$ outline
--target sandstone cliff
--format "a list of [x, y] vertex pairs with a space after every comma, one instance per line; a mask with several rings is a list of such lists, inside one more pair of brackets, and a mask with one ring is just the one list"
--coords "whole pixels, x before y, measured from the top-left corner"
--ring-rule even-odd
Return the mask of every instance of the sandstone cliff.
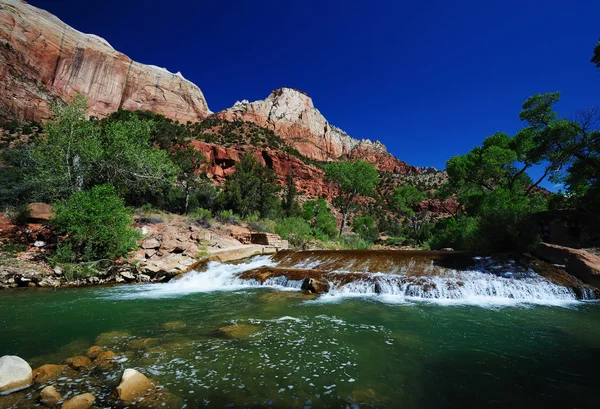
[[247, 121], [272, 130], [290, 145], [308, 158], [320, 161], [328, 161], [360, 158], [374, 164], [382, 171], [400, 173], [418, 173], [417, 169], [401, 161], [388, 153], [384, 145], [377, 141], [373, 142], [365, 139], [359, 140], [353, 138], [337, 127], [330, 125], [323, 115], [314, 107], [312, 99], [302, 92], [291, 88], [281, 88], [272, 92], [266, 99], [253, 102], [244, 101], [238, 102], [232, 107], [216, 113], [216, 117], [230, 121]]
[[0, 117], [42, 121], [50, 116], [49, 104], [58, 100], [71, 100], [76, 93], [83, 93], [88, 97], [90, 108], [89, 114], [102, 117], [121, 108], [131, 110], [149, 110], [183, 122], [201, 120], [211, 113], [201, 90], [178, 73], [174, 75], [165, 69], [136, 62], [114, 49], [102, 38], [92, 35], [80, 33], [53, 15], [19, 0], [1, 0], [0, 5], [0, 105]]

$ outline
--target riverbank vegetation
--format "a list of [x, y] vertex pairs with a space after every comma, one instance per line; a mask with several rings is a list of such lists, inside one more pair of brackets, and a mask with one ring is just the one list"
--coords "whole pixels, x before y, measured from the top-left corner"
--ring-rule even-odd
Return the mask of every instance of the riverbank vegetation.
[[[340, 161], [325, 164], [311, 161], [292, 149], [272, 131], [247, 123], [229, 122], [210, 118], [202, 122], [181, 124], [153, 113], [120, 111], [102, 119], [86, 116], [87, 103], [83, 96], [77, 96], [72, 103], [55, 105], [53, 119], [47, 123], [21, 126], [13, 122], [4, 127], [10, 138], [2, 141], [0, 183], [0, 206], [14, 210], [14, 222], [28, 218], [21, 210], [26, 203], [41, 201], [55, 204], [56, 216], [52, 221], [57, 237], [56, 260], [77, 261], [120, 257], [135, 247], [136, 234], [133, 229], [133, 208], [188, 215], [199, 225], [209, 225], [214, 221], [235, 224], [242, 220], [257, 231], [277, 233], [297, 248], [368, 248], [375, 243], [391, 246], [486, 251], [525, 251], [534, 247], [541, 238], [542, 231], [534, 215], [557, 209], [576, 209], [598, 218], [600, 205], [600, 109], [583, 109], [572, 118], [563, 117], [555, 109], [561, 93], [535, 94], [524, 101], [519, 116], [525, 126], [513, 135], [497, 132], [467, 153], [448, 159], [446, 171], [407, 175], [383, 174], [364, 160]], [[283, 151], [324, 172], [324, 181], [333, 193], [319, 197], [299, 196], [294, 170], [289, 171], [284, 180], [252, 153], [242, 154], [235, 164], [235, 172], [226, 174], [222, 185], [207, 177], [207, 161], [196, 142], [215, 143], [226, 147], [241, 143]], [[563, 188], [555, 194], [539, 186], [547, 179]], [[592, 62], [598, 66], [598, 45]]]

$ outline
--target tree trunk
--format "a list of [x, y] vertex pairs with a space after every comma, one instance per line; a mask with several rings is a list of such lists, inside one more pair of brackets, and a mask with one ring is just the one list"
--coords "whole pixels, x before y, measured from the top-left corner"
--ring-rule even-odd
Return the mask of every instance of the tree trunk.
[[185, 189], [185, 203], [184, 214], [187, 215], [188, 213], [189, 207], [190, 189], [191, 188], [187, 187]]

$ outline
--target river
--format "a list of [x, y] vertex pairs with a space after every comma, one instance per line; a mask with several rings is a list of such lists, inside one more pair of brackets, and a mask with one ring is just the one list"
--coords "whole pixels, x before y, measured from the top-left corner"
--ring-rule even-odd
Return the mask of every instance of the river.
[[[77, 378], [60, 378], [55, 384], [72, 395], [90, 391], [97, 397], [97, 408], [117, 407], [111, 395], [124, 368], [135, 368], [157, 381], [173, 395], [171, 407], [224, 407], [323, 408], [327, 407], [434, 408], [478, 407], [495, 408], [597, 408], [597, 369], [600, 362], [600, 303], [578, 299], [569, 291], [555, 286], [534, 273], [505, 266], [501, 273], [486, 270], [490, 263], [464, 271], [446, 271], [444, 278], [432, 279], [447, 282], [450, 277], [465, 284], [425, 292], [384, 277], [389, 286], [358, 280], [341, 285], [320, 296], [302, 294], [297, 281], [277, 277], [263, 282], [240, 279], [242, 273], [259, 267], [290, 264], [290, 260], [260, 257], [236, 264], [210, 263], [205, 270], [165, 284], [158, 284], [52, 290], [0, 292], [0, 354], [20, 355], [34, 367], [47, 363], [58, 363], [70, 356], [84, 353], [88, 347], [98, 344], [116, 352], [119, 358], [116, 366], [106, 371], [90, 370]], [[323, 261], [305, 259], [304, 268], [323, 267]], [[344, 273], [355, 273], [365, 267], [353, 267]], [[100, 381], [90, 383], [86, 377], [93, 376]]]

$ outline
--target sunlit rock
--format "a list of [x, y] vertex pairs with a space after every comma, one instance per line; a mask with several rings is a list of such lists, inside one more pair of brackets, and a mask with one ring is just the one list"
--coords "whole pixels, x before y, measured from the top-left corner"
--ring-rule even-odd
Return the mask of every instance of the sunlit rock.
[[43, 384], [49, 381], [54, 380], [60, 376], [69, 366], [65, 365], [45, 364], [33, 370], [33, 380], [39, 384]]
[[51, 407], [57, 405], [62, 398], [54, 386], [47, 386], [40, 392], [40, 401], [45, 405]]
[[66, 401], [62, 404], [61, 409], [87, 409], [91, 407], [95, 402], [95, 397], [90, 393], [83, 393], [85, 394], [78, 395]]
[[81, 355], [76, 355], [78, 356], [71, 357], [66, 359], [65, 362], [67, 364], [73, 368], [76, 369], [87, 367], [91, 365], [92, 361], [87, 356]]
[[18, 356], [6, 355], [0, 358], [0, 395], [5, 395], [29, 387], [32, 383], [33, 379], [32, 370], [28, 363]]
[[121, 381], [117, 388], [117, 393], [120, 400], [127, 404], [131, 404], [135, 402], [140, 398], [144, 397], [153, 387], [152, 382], [143, 374], [133, 369], [130, 368], [125, 370], [121, 378]]

